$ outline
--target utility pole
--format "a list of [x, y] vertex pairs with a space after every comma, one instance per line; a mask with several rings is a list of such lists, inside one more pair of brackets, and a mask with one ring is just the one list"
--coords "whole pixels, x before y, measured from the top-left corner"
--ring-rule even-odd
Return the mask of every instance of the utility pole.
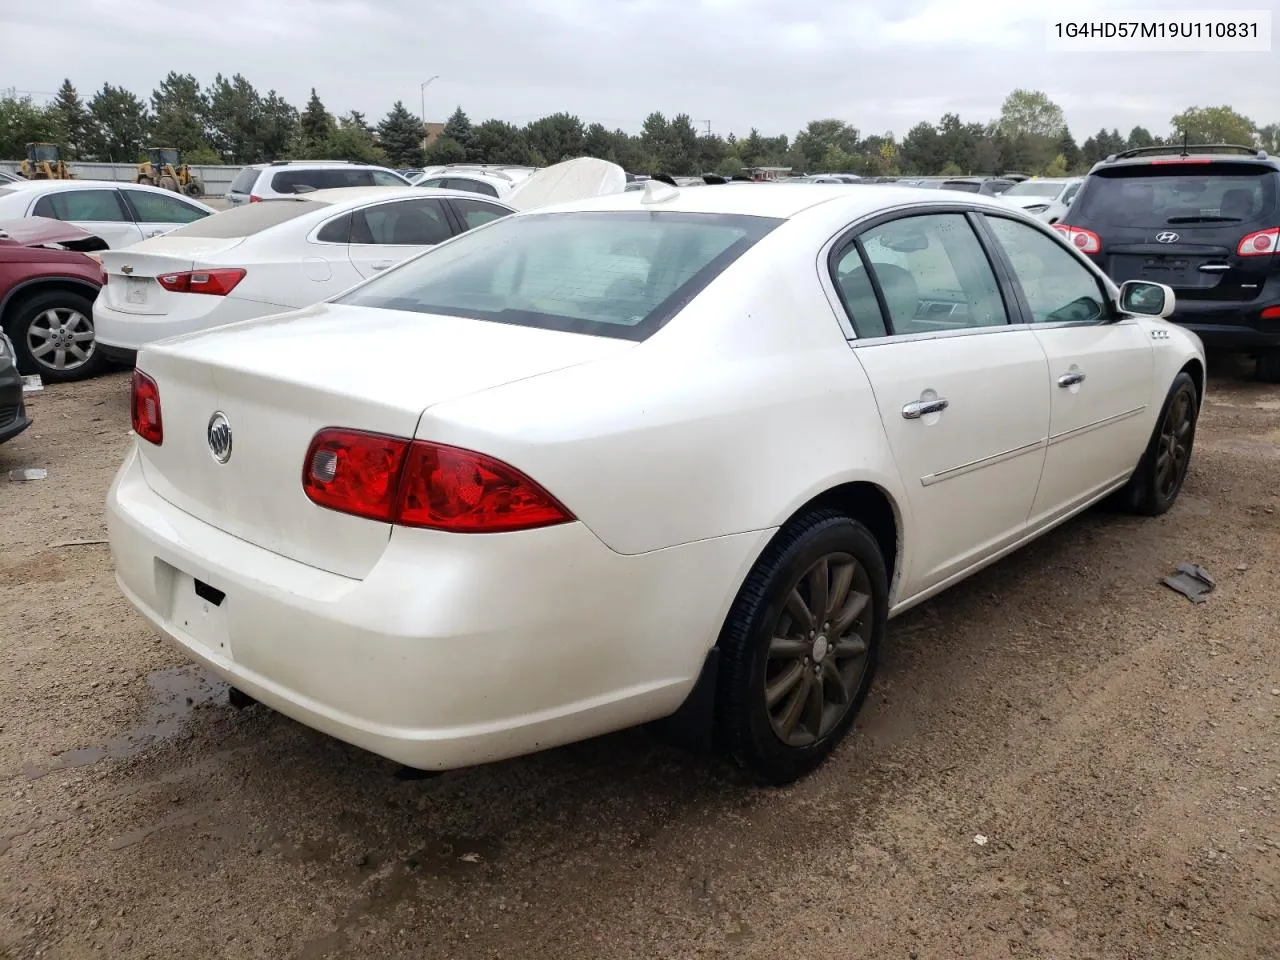
[[711, 120], [705, 121], [707, 132], [707, 137], [710, 138], [711, 136]]
[[420, 83], [421, 113], [420, 118], [423, 149], [426, 149], [427, 136], [428, 136], [425, 117], [425, 88], [435, 80], [439, 78], [439, 75], [434, 75], [429, 79]]

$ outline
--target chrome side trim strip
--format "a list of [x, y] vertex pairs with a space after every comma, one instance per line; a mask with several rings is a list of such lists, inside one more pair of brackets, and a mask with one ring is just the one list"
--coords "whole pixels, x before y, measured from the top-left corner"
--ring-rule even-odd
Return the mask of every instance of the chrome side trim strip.
[[927, 487], [940, 482], [967, 474], [979, 469], [1015, 458], [1028, 453], [1045, 448], [1048, 442], [1045, 438], [949, 469], [936, 474], [932, 474], [921, 477], [921, 485]]
[[1051, 445], [1083, 435], [1096, 429], [1116, 423], [1141, 414], [1147, 409], [1146, 404], [1132, 409], [1065, 432], [1050, 436], [1048, 441]]

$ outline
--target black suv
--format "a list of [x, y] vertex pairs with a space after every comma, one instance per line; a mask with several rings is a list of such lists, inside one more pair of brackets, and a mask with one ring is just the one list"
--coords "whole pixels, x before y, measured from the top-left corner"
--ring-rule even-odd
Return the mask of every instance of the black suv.
[[1107, 158], [1091, 169], [1062, 222], [1054, 225], [1077, 248], [1088, 255], [1118, 284], [1134, 278], [1163, 283], [1174, 289], [1177, 299], [1173, 320], [1198, 334], [1207, 348], [1244, 352], [1257, 358], [1259, 376], [1280, 383], [1280, 205], [1280, 160], [1252, 147], [1216, 144], [1199, 146], [1166, 146], [1130, 150]]

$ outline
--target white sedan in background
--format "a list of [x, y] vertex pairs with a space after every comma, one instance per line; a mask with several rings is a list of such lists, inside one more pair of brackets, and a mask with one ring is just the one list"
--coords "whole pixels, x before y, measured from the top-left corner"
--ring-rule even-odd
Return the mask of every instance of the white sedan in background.
[[217, 212], [206, 204], [161, 188], [135, 184], [118, 184], [106, 181], [77, 180], [73, 181], [44, 180], [0, 185], [0, 220], [36, 216], [68, 222], [99, 237], [112, 248], [121, 248], [203, 219]]
[[1083, 178], [1037, 178], [1022, 181], [1009, 188], [1000, 195], [1003, 200], [1048, 224], [1054, 224], [1062, 219], [1083, 182]]
[[766, 781], [788, 782], [816, 766], [850, 728], [870, 686], [887, 621], [1112, 494], [1139, 514], [1161, 514], [1176, 502], [1190, 459], [1206, 370], [1199, 340], [1163, 319], [1175, 308], [1170, 288], [1132, 280], [1119, 289], [1050, 229], [998, 200], [891, 187], [863, 190], [807, 184], [680, 190], [655, 182], [639, 191], [495, 219], [312, 309], [171, 340], [142, 350], [133, 382], [134, 443], [108, 494], [108, 528], [119, 584], [129, 600], [182, 650], [255, 699], [313, 727], [413, 767], [437, 770], [494, 761], [662, 718], [692, 737], [715, 729], [731, 755]]
[[124, 250], [100, 255], [107, 280], [95, 302], [93, 312], [97, 341], [106, 356], [129, 364], [140, 347], [157, 340], [318, 303], [457, 234], [522, 209], [623, 191], [626, 175], [616, 164], [584, 157], [549, 167], [526, 179], [502, 202], [468, 192], [414, 187], [359, 187], [317, 191], [240, 207]]

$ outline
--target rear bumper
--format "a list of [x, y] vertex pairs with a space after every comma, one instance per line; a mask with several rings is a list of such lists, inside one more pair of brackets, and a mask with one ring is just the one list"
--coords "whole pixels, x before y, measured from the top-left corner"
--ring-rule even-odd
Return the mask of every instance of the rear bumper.
[[1266, 283], [1258, 297], [1248, 301], [1201, 301], [1179, 298], [1176, 304], [1175, 314], [1169, 319], [1197, 334], [1208, 349], [1253, 351], [1280, 348], [1280, 317], [1264, 318], [1261, 313], [1266, 309], [1280, 307], [1280, 278], [1273, 278]]
[[[770, 535], [768, 531], [720, 538], [635, 556], [616, 555], [579, 522], [515, 534], [458, 536], [423, 530], [396, 529], [381, 560], [364, 580], [349, 579], [285, 558], [218, 530], [170, 505], [147, 486], [135, 451], [131, 451], [107, 495], [108, 529], [119, 585], [129, 600], [182, 651], [265, 705], [323, 732], [417, 769], [448, 769], [512, 757], [653, 720], [675, 712], [692, 688], [747, 566]], [[218, 604], [195, 597], [195, 579], [225, 594]]]
[[10, 440], [32, 424], [26, 413], [24, 399], [22, 378], [10, 360], [0, 361], [0, 443]]
[[174, 336], [197, 332], [228, 324], [286, 311], [289, 307], [229, 297], [217, 297], [195, 294], [186, 296], [190, 307], [204, 311], [187, 315], [126, 313], [112, 308], [106, 302], [105, 287], [93, 304], [93, 316], [96, 340], [107, 356], [120, 362], [133, 363], [138, 350], [152, 343]]

